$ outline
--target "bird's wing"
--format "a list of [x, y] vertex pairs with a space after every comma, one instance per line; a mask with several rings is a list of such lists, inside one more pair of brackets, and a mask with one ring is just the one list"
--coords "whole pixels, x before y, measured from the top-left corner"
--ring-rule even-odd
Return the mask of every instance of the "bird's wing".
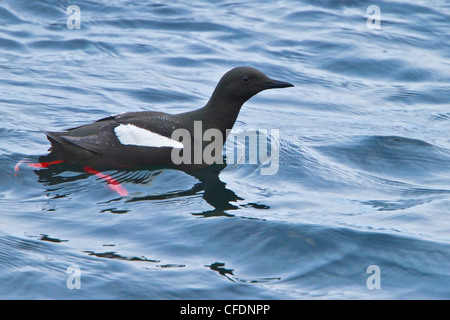
[[73, 146], [98, 154], [104, 154], [106, 149], [107, 150], [114, 145], [120, 145], [121, 143], [117, 137], [115, 132], [115, 128], [120, 125], [132, 124], [136, 126], [170, 138], [173, 131], [180, 126], [178, 122], [170, 119], [166, 113], [150, 112], [138, 112], [121, 114], [104, 118], [92, 123], [70, 129], [64, 132], [46, 132], [47, 136], [61, 145], [68, 145]]
[[76, 147], [98, 154], [102, 153], [103, 145], [100, 145], [108, 141], [114, 141], [116, 138], [114, 134], [114, 127], [118, 125], [111, 119], [110, 121], [96, 122], [70, 129], [64, 132], [46, 132], [47, 135], [53, 143], [56, 142], [61, 146], [66, 146], [67, 148]]

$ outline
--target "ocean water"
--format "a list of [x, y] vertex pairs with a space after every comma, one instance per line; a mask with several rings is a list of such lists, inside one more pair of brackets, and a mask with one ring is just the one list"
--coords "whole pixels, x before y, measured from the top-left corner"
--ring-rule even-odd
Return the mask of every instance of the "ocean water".
[[[450, 3], [446, 1], [320, 1], [298, 0], [266, 1], [98, 1], [2, 0], [0, 10], [0, 299], [450, 299]], [[253, 130], [279, 130], [278, 171], [270, 176], [261, 174], [264, 163], [229, 164], [218, 173], [206, 171], [201, 179], [176, 170], [121, 170], [104, 172], [119, 181], [130, 194], [121, 197], [96, 176], [62, 165], [39, 170], [23, 164], [17, 173], [14, 166], [22, 160], [37, 162], [50, 146], [42, 130], [63, 130], [121, 112], [155, 110], [178, 114], [204, 106], [218, 80], [227, 70], [240, 65], [254, 66], [272, 77], [295, 84], [295, 88], [265, 91], [245, 103], [233, 131], [240, 135]], [[80, 20], [66, 9], [77, 4]]]

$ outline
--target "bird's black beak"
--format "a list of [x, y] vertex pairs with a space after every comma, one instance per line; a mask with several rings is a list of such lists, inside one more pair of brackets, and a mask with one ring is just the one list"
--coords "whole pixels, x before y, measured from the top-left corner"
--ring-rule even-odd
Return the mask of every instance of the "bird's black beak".
[[283, 88], [290, 87], [294, 87], [294, 85], [290, 83], [282, 81], [271, 79], [270, 79], [260, 85], [264, 89]]

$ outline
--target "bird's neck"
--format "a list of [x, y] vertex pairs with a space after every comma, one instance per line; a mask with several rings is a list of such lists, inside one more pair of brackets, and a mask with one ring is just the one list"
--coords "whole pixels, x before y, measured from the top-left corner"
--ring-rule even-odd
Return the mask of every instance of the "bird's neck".
[[[206, 115], [207, 114], [208, 119], [213, 119], [215, 123], [224, 125], [227, 129], [231, 129], [235, 122], [239, 114], [241, 108], [244, 102], [232, 101], [223, 99], [219, 101], [214, 101], [210, 99], [203, 109]], [[222, 128], [217, 127], [218, 130]]]
[[[202, 108], [186, 113], [187, 116], [195, 121], [202, 121], [202, 126], [204, 131], [211, 129], [217, 129], [225, 134], [226, 130], [232, 128], [237, 118], [243, 103], [224, 100], [218, 101], [211, 98], [206, 105]], [[226, 138], [226, 135], [223, 136]]]

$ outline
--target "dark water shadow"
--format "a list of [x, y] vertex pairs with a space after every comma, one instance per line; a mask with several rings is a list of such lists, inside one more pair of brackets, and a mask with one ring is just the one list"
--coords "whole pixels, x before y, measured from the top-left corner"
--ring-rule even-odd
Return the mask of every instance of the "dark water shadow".
[[210, 265], [206, 265], [203, 267], [207, 267], [211, 270], [216, 272], [222, 276], [226, 277], [229, 280], [233, 282], [246, 283], [268, 283], [278, 281], [282, 280], [281, 279], [281, 277], [270, 277], [253, 279], [237, 277], [234, 273], [234, 269], [229, 268], [225, 268], [225, 263], [219, 262], [215, 262]]
[[[132, 203], [144, 201], [154, 201], [185, 197], [188, 196], [200, 195], [213, 209], [191, 214], [198, 216], [206, 217], [221, 216], [226, 216], [230, 217], [234, 216], [226, 211], [238, 210], [242, 207], [253, 207], [257, 209], [266, 209], [270, 207], [264, 205], [249, 203], [238, 205], [237, 202], [245, 200], [239, 196], [232, 190], [226, 187], [226, 183], [220, 180], [219, 175], [222, 170], [226, 167], [226, 163], [223, 164], [215, 164], [203, 169], [192, 172], [182, 171], [198, 180], [191, 188], [182, 190], [173, 191], [141, 196], [128, 195], [113, 199], [107, 202], [123, 201], [126, 203]], [[54, 193], [58, 190], [57, 194], [52, 198], [60, 198], [69, 196], [73, 191], [64, 189], [57, 186], [62, 186], [67, 183], [88, 179], [92, 175], [85, 171], [81, 165], [75, 164], [62, 163], [34, 171], [38, 178], [38, 182], [47, 187], [47, 193]], [[128, 183], [138, 185], [144, 185], [149, 183], [153, 179], [164, 172], [164, 170], [174, 170], [170, 168], [151, 167], [125, 168], [121, 169], [104, 167], [106, 168], [94, 168], [100, 172], [114, 172], [109, 175], [120, 183]], [[55, 160], [47, 156], [39, 157], [39, 162], [49, 162]], [[126, 213], [126, 210], [118, 213]], [[65, 191], [61, 192], [61, 188]]]

